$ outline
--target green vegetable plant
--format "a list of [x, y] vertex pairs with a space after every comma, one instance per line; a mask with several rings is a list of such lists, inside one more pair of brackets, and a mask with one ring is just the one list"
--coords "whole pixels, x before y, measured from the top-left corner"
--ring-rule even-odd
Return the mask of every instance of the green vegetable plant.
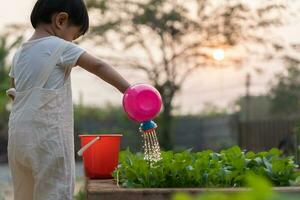
[[86, 200], [86, 192], [82, 187], [75, 196], [74, 194], [74, 196], [73, 200]]
[[226, 194], [218, 192], [206, 192], [205, 194], [193, 195], [193, 196], [189, 194], [185, 193], [178, 193], [173, 196], [172, 200], [296, 200], [300, 198], [296, 196], [295, 196], [279, 194], [278, 193], [273, 191], [271, 183], [266, 178], [252, 174], [247, 174], [246, 177], [246, 186], [250, 188], [248, 189], [250, 190], [231, 194], [229, 193]]
[[120, 153], [120, 164], [114, 172], [113, 176], [122, 187], [129, 188], [169, 188], [192, 187], [241, 187], [246, 185], [246, 174], [251, 173], [264, 177], [268, 180], [275, 186], [285, 186], [296, 185], [300, 183], [300, 173], [294, 170], [298, 167], [292, 157], [283, 157], [281, 153], [278, 149], [271, 149], [270, 151], [255, 153], [242, 151], [237, 145], [218, 153], [210, 150], [199, 152], [184, 151], [179, 153], [175, 153], [171, 151], [163, 152], [161, 154], [162, 159], [155, 163], [149, 163], [146, 159], [145, 161], [142, 153], [134, 154], [128, 150]]

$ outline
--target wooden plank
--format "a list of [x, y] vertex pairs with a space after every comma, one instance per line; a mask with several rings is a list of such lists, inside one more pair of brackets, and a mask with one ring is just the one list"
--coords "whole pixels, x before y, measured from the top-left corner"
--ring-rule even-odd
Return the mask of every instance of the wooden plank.
[[[153, 199], [160, 200], [165, 200], [169, 199], [175, 193], [180, 192], [184, 192], [192, 194], [197, 194], [205, 192], [213, 192], [234, 193], [244, 191], [248, 191], [248, 188], [127, 188], [121, 188], [116, 185], [115, 181], [110, 179], [111, 180], [87, 180], [87, 200], [99, 200], [97, 199], [105, 200], [132, 200], [130, 199], [138, 200], [149, 200]], [[300, 187], [275, 187], [274, 190], [281, 193], [285, 193], [300, 194]]]

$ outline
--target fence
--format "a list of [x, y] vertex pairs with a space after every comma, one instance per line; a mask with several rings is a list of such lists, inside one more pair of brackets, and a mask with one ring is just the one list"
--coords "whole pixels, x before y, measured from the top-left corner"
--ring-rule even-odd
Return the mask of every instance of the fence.
[[237, 115], [222, 115], [224, 116], [219, 116], [207, 118], [192, 116], [176, 117], [176, 123], [174, 123], [173, 132], [172, 134], [174, 147], [177, 149], [187, 149], [191, 148], [195, 151], [210, 149], [217, 150], [231, 146], [237, 143], [237, 126], [238, 120]]
[[[182, 116], [176, 117], [172, 131], [172, 138], [175, 150], [193, 149], [194, 151], [198, 151], [208, 149], [219, 150], [237, 144], [242, 148], [247, 150], [251, 150], [256, 152], [271, 149], [269, 148], [278, 147], [279, 143], [287, 139], [291, 141], [295, 145], [294, 130], [300, 118], [294, 119], [284, 119], [276, 120], [272, 119], [260, 121], [241, 122], [238, 117], [238, 115], [226, 115], [222, 116], [207, 118], [202, 118], [195, 116]], [[117, 120], [109, 122], [102, 119], [87, 119], [85, 120], [79, 120], [76, 124], [75, 129], [75, 133], [96, 133], [111, 129], [112, 130], [107, 132], [119, 132], [124, 133], [124, 137], [122, 139], [122, 149], [129, 147], [135, 151], [141, 151], [141, 137], [138, 131], [138, 123], [129, 123], [127, 119], [125, 124]], [[6, 150], [7, 140], [0, 137], [0, 162], [6, 161]], [[75, 135], [75, 146], [77, 151], [80, 147], [79, 139]], [[158, 136], [160, 133], [158, 129]]]
[[274, 120], [270, 119], [270, 120], [257, 121], [243, 122], [239, 122], [239, 129], [238, 140], [239, 146], [245, 149], [255, 151], [260, 151], [267, 150], [274, 147], [279, 147], [280, 143], [283, 145], [289, 145], [289, 148], [295, 148], [295, 128], [299, 120], [293, 119], [280, 119]]

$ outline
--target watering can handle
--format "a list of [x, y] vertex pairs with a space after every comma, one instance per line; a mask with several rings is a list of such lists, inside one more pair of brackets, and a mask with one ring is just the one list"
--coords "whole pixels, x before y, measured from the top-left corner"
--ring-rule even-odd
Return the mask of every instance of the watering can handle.
[[82, 156], [84, 151], [85, 151], [91, 146], [98, 140], [101, 138], [99, 136], [95, 138], [88, 143], [80, 149], [77, 153], [79, 156]]

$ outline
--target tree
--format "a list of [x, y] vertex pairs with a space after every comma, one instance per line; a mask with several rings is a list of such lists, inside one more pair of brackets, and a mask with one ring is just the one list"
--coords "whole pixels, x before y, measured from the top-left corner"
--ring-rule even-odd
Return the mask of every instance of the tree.
[[243, 122], [251, 121], [266, 120], [271, 118], [272, 117], [272, 113], [270, 112], [271, 104], [270, 96], [266, 95], [259, 95], [255, 96], [242, 96], [237, 99], [235, 103], [239, 108], [239, 120]]
[[11, 36], [14, 31], [18, 26], [10, 26], [12, 27], [8, 27], [7, 32], [0, 35], [0, 117], [0, 135], [4, 133], [5, 132], [6, 134], [8, 117], [8, 112], [7, 108], [8, 98], [6, 95], [6, 91], [9, 87], [9, 80], [8, 73], [9, 69], [8, 58], [9, 55], [15, 47], [16, 48], [21, 42], [23, 37], [14, 35], [13, 39]]
[[299, 101], [300, 93], [300, 72], [299, 65], [289, 65], [291, 66], [287, 67], [286, 73], [278, 73], [276, 76], [276, 80], [271, 87], [270, 91], [271, 103], [271, 112], [274, 114], [282, 116], [291, 116], [296, 114], [300, 114], [300, 99]]
[[222, 108], [215, 104], [210, 102], [205, 102], [203, 107], [205, 107], [201, 110], [200, 115], [202, 117], [213, 117], [220, 116], [224, 115], [229, 114], [229, 110], [225, 109], [227, 108]]
[[[262, 55], [263, 59], [269, 59], [273, 56], [272, 52], [284, 50], [284, 46], [280, 42], [271, 40], [264, 32], [268, 27], [282, 24], [281, 16], [276, 15], [276, 11], [286, 9], [284, 4], [276, 4], [269, 1], [262, 3], [258, 8], [252, 8], [243, 1], [228, 0], [216, 3], [218, 1], [204, 0], [178, 1], [168, 0], [88, 0], [87, 4], [93, 17], [93, 27], [90, 35], [96, 43], [103, 45], [107, 44], [122, 52], [126, 56], [119, 55], [107, 57], [117, 65], [127, 66], [145, 72], [149, 80], [161, 93], [163, 101], [163, 112], [161, 116], [160, 144], [166, 149], [172, 149], [171, 136], [171, 128], [173, 104], [174, 98], [187, 78], [198, 69], [202, 67], [235, 65], [233, 66], [242, 66], [242, 61], [246, 61], [249, 52], [258, 56]], [[217, 47], [229, 52], [227, 58], [221, 62], [213, 60], [211, 54]], [[133, 51], [138, 52], [139, 56], [130, 56], [124, 52]], [[229, 56], [231, 49], [238, 49], [239, 54]]]

